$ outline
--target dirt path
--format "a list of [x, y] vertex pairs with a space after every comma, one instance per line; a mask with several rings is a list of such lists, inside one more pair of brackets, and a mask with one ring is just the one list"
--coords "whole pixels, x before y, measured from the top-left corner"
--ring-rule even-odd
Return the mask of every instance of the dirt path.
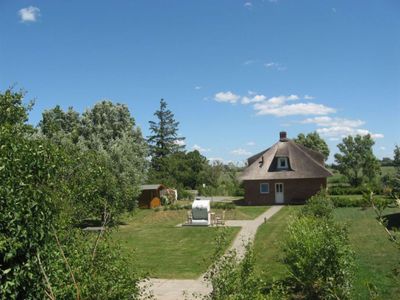
[[[199, 278], [191, 280], [177, 279], [150, 279], [149, 283], [149, 287], [152, 293], [157, 300], [169, 300], [190, 299], [194, 299], [191, 294], [206, 294], [211, 291], [211, 287], [203, 280], [204, 273]], [[236, 250], [239, 258], [242, 258], [245, 252], [244, 243], [254, 240], [256, 232], [259, 226], [280, 210], [284, 206], [273, 206], [254, 220], [228, 220], [225, 222], [226, 226], [238, 226], [243, 227], [235, 238], [229, 250]]]

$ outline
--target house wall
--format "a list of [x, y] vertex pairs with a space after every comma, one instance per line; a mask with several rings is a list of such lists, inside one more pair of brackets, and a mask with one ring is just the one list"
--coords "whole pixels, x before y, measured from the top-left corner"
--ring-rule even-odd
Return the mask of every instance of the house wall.
[[[247, 204], [252, 205], [262, 205], [275, 204], [275, 183], [284, 183], [284, 203], [296, 203], [303, 202], [318, 192], [322, 188], [320, 187], [326, 188], [327, 182], [327, 178], [313, 178], [311, 179], [296, 179], [274, 180], [249, 180], [243, 182], [245, 191], [244, 199]], [[260, 183], [269, 183], [269, 193], [263, 194], [260, 193]]]

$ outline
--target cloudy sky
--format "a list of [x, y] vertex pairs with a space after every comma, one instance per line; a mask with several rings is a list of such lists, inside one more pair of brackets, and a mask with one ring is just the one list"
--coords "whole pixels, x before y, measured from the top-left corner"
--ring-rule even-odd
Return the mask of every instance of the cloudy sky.
[[148, 135], [148, 124], [159, 104], [160, 98], [164, 98], [180, 123], [180, 134], [186, 137], [187, 150], [197, 149], [209, 158], [230, 161], [242, 161], [248, 156], [268, 147], [276, 141], [280, 130], [288, 131], [288, 137], [295, 137], [298, 133], [316, 131], [327, 140], [332, 152], [337, 152], [336, 146], [343, 136], [370, 133], [376, 141], [375, 152], [378, 157], [391, 156], [395, 144], [400, 144], [400, 2], [396, 0], [368, 1], [255, 0], [151, 1], [73, 1], [5, 1], [0, 1], [0, 90], [14, 85], [27, 91], [27, 99], [36, 99], [36, 104], [29, 121], [35, 125], [40, 119], [42, 111], [58, 104], [65, 108], [72, 106], [81, 112], [101, 99], [108, 99], [128, 105], [144, 135]]

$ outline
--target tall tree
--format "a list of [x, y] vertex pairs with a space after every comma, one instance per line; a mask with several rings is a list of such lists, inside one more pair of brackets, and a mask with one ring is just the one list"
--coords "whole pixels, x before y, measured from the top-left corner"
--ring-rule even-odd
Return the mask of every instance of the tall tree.
[[161, 170], [162, 159], [173, 153], [177, 152], [184, 149], [184, 144], [183, 142], [185, 138], [178, 136], [178, 130], [179, 122], [176, 121], [173, 112], [167, 108], [167, 104], [165, 100], [161, 98], [159, 109], [153, 114], [157, 117], [157, 121], [149, 121], [151, 134], [148, 138], [148, 142], [150, 146], [150, 151], [152, 158], [152, 165], [155, 170]]
[[335, 154], [335, 160], [339, 171], [346, 176], [349, 182], [353, 186], [358, 186], [364, 181], [371, 182], [375, 179], [377, 174], [380, 174], [380, 166], [379, 162], [373, 153], [372, 147], [375, 143], [369, 134], [368, 135], [362, 136], [358, 135], [354, 137], [350, 136], [343, 138], [342, 143], [338, 144], [338, 147], [341, 153]]
[[42, 134], [44, 134], [47, 138], [54, 139], [58, 136], [62, 136], [66, 135], [70, 137], [75, 143], [80, 133], [81, 125], [81, 119], [79, 113], [75, 111], [71, 106], [65, 113], [58, 104], [53, 108], [49, 110], [45, 110], [42, 114], [42, 120], [40, 121], [38, 126], [41, 130]]
[[398, 197], [400, 197], [400, 147], [397, 145], [396, 144], [394, 151], [394, 153], [393, 164], [395, 168], [395, 173], [392, 180], [393, 193]]
[[143, 181], [147, 172], [147, 145], [140, 130], [135, 124], [135, 120], [131, 115], [127, 106], [109, 101], [98, 102], [94, 107], [88, 109], [81, 115], [70, 108], [65, 112], [58, 106], [43, 113], [43, 117], [39, 124], [42, 133], [50, 140], [61, 145], [70, 152], [68, 156], [72, 158], [71, 167], [71, 178], [87, 178], [85, 187], [81, 188], [79, 184], [74, 184], [80, 188], [76, 192], [76, 213], [81, 219], [93, 215], [100, 217], [106, 207], [107, 213], [112, 212], [114, 217], [127, 208], [135, 207], [135, 199], [139, 193], [139, 186]]
[[330, 152], [329, 148], [327, 144], [324, 139], [323, 140], [317, 132], [313, 132], [306, 135], [302, 133], [300, 133], [294, 140], [295, 142], [313, 150], [319, 152], [324, 155], [325, 162], [328, 159]]

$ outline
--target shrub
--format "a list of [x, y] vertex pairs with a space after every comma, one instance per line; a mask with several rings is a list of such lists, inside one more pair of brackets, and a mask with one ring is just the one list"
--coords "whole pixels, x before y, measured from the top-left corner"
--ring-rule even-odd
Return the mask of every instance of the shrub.
[[290, 273], [290, 277], [294, 283], [294, 290], [301, 294], [301, 296], [307, 299], [349, 299], [352, 284], [354, 263], [353, 254], [349, 246], [347, 231], [344, 227], [334, 223], [330, 220], [312, 217], [299, 217], [290, 223], [287, 232], [287, 237], [282, 246], [282, 250], [284, 254], [284, 262], [288, 268]]
[[362, 207], [368, 205], [370, 205], [369, 204], [365, 202], [361, 196], [356, 198], [349, 197], [343, 196], [331, 196], [330, 198], [335, 207]]
[[321, 218], [331, 218], [333, 213], [334, 206], [332, 202], [324, 191], [320, 191], [319, 193], [313, 196], [309, 199], [307, 201], [306, 205], [302, 208], [301, 213], [303, 215], [307, 216], [311, 216]]
[[220, 253], [216, 252], [218, 256], [215, 263], [210, 268], [205, 277], [211, 284], [212, 288], [212, 292], [203, 299], [213, 299], [214, 300], [238, 299], [265, 299], [265, 295], [262, 294], [263, 283], [259, 276], [257, 276], [254, 270], [255, 263], [254, 256], [251, 244], [246, 244], [246, 252], [242, 260], [239, 261], [236, 252], [232, 251], [219, 258]]

